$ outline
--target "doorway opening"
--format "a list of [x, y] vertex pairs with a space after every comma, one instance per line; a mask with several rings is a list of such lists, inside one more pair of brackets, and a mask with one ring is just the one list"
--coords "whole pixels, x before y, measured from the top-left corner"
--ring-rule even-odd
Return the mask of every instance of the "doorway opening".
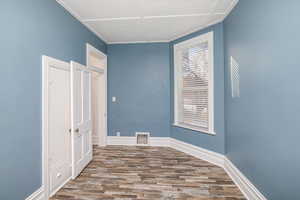
[[93, 123], [92, 130], [92, 140], [94, 145], [102, 146], [106, 146], [107, 130], [107, 72], [107, 56], [103, 53], [88, 43], [86, 46], [87, 53], [86, 51], [86, 64], [90, 71], [92, 71], [92, 125]]

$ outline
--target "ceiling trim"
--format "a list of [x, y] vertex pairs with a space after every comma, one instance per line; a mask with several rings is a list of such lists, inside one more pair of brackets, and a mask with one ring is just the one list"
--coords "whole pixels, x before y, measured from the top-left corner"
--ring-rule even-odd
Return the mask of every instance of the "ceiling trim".
[[235, 7], [239, 1], [240, 0], [233, 0], [231, 4], [227, 9], [225, 12], [225, 16], [223, 20], [226, 18]]
[[211, 15], [208, 13], [196, 13], [194, 14], [190, 14], [174, 15], [164, 15], [150, 16], [146, 16], [142, 18], [149, 19], [164, 18], [173, 18], [188, 17], [196, 17]]
[[[233, 0], [224, 13], [204, 13], [180, 15], [170, 15], [154, 16], [134, 17], [130, 17], [108, 18], [102, 18], [88, 19], [84, 20], [80, 15], [71, 8], [62, 0], [56, 0], [58, 4], [59, 4], [64, 8], [74, 17], [90, 30], [92, 32], [107, 44], [128, 44], [149, 43], [162, 43], [171, 42], [198, 31], [202, 30], [208, 27], [221, 22], [227, 17], [237, 4], [240, 0]], [[169, 40], [165, 40], [143, 41], [129, 41], [111, 42], [106, 39], [103, 35], [96, 31], [93, 27], [86, 23], [85, 22], [107, 21], [124, 20], [145, 19], [166, 18], [187, 17], [203, 16], [207, 16], [208, 15], [224, 15], [222, 18], [209, 23], [203, 26], [196, 28], [174, 37]]]
[[192, 29], [182, 34], [178, 35], [174, 37], [170, 40], [168, 41], [170, 42], [174, 41], [183, 37], [189, 35], [198, 31], [200, 31], [208, 27], [219, 23], [223, 21], [224, 20], [223, 18], [221, 19], [215, 20], [212, 22], [200, 27], [198, 27], [194, 29]]
[[171, 18], [188, 17], [198, 17], [212, 15], [224, 15], [227, 13], [211, 13], [213, 14], [207, 13], [196, 13], [194, 14], [173, 15], [163, 15], [151, 16], [133, 17], [127, 17], [109, 18], [94, 18], [82, 20], [84, 22], [90, 22], [103, 21], [107, 21], [124, 20], [132, 20], [145, 19], [149, 19], [166, 18]]
[[91, 26], [83, 22], [82, 18], [79, 14], [69, 7], [66, 3], [61, 0], [56, 0], [56, 2], [62, 6], [64, 8], [74, 17], [80, 22], [93, 33], [103, 41], [106, 43], [108, 43], [105, 37], [92, 28]]
[[230, 13], [232, 11], [239, 1], [240, 0], [233, 0], [230, 6], [227, 8], [225, 13], [222, 14], [224, 15], [221, 19], [215, 20], [214, 21], [207, 24], [201, 27], [196, 28], [186, 32], [177, 36], [176, 36], [170, 40], [168, 41], [170, 42], [174, 41], [188, 35], [198, 31], [200, 31], [208, 27], [221, 22], [225, 20], [225, 19]]
[[[223, 17], [220, 19], [215, 20], [203, 26], [198, 27], [194, 29], [192, 29], [182, 34], [180, 34], [172, 38], [169, 42], [171, 42], [181, 38], [185, 36], [189, 35], [198, 31], [200, 31], [208, 27], [221, 22], [226, 18], [227, 14], [226, 12], [222, 13], [214, 13], [214, 11], [217, 5], [218, 1], [215, 1], [214, 6], [213, 5], [209, 14], [210, 15], [223, 15], [226, 17]], [[233, 1], [237, 1], [239, 0], [235, 0]], [[226, 11], [228, 9], [227, 7]]]
[[149, 41], [129, 41], [113, 42], [108, 42], [108, 44], [134, 44], [149, 43], [168, 43], [171, 41], [169, 40], [153, 40]]
[[116, 18], [97, 18], [91, 19], [81, 20], [84, 22], [89, 22], [104, 21], [109, 21], [124, 20], [133, 20], [142, 19], [142, 17], [120, 17]]

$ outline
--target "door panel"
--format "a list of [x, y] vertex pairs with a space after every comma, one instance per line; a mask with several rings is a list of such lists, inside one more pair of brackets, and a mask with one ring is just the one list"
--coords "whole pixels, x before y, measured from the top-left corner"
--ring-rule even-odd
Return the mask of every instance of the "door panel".
[[50, 65], [48, 73], [49, 75], [49, 80], [48, 85], [49, 91], [49, 95], [48, 99], [49, 103], [49, 160], [49, 190], [51, 196], [59, 189], [63, 186], [66, 181], [68, 181], [71, 176], [71, 139], [70, 135], [69, 130], [71, 124], [70, 101], [70, 67], [69, 63], [67, 63], [53, 59]]
[[71, 96], [72, 112], [71, 116], [72, 126], [72, 177], [76, 178], [86, 166], [92, 159], [92, 132], [91, 109], [91, 72], [84, 66], [74, 62], [71, 62]]

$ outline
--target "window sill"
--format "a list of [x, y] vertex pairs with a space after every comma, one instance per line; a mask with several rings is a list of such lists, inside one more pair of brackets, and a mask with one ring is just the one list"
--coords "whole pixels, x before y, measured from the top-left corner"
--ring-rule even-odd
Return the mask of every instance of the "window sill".
[[172, 123], [174, 124], [172, 125], [177, 127], [186, 129], [199, 132], [201, 133], [210, 135], [215, 136], [216, 134], [215, 132], [211, 132], [204, 130], [200, 128], [195, 127], [187, 125], [180, 124], [176, 123]]

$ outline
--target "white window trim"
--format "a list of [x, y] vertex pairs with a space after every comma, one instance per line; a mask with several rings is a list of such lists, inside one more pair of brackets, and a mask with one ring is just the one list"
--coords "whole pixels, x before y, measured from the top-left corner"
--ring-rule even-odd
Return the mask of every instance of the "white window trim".
[[[213, 135], [217, 135], [216, 134], [214, 130], [214, 35], [213, 31], [206, 33], [188, 40], [179, 43], [175, 45], [174, 46], [174, 101], [174, 121], [173, 126], [175, 126], [192, 130], [207, 134]], [[209, 47], [209, 64], [210, 62], [209, 70], [210, 68], [209, 75], [209, 129], [208, 131], [199, 127], [186, 124], [180, 124], [178, 121], [178, 80], [177, 78], [181, 67], [180, 64], [180, 56], [177, 56], [180, 51], [189, 47], [197, 44], [202, 41], [208, 41]]]

